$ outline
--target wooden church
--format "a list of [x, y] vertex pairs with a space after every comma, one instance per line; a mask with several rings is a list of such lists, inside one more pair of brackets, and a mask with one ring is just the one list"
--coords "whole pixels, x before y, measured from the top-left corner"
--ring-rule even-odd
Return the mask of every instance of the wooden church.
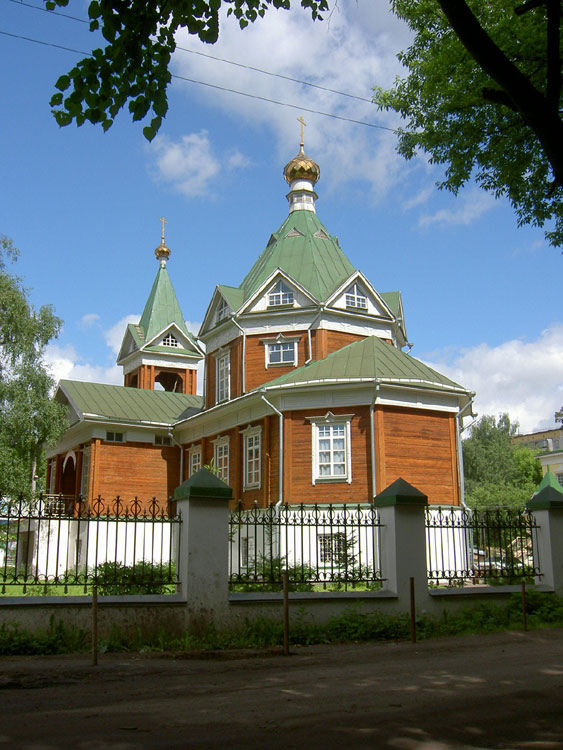
[[[367, 502], [400, 476], [428, 495], [429, 503], [456, 506], [462, 502], [459, 429], [462, 415], [470, 415], [472, 393], [403, 351], [408, 342], [400, 292], [378, 292], [348, 258], [317, 216], [315, 186], [320, 176], [319, 165], [305, 154], [302, 141], [299, 152], [284, 168], [290, 212], [238, 286], [217, 285], [196, 339], [187, 329], [167, 268], [170, 252], [163, 239], [155, 252], [160, 266], [139, 323], [127, 326], [118, 360], [124, 371], [124, 386], [61, 380], [55, 398], [68, 406], [70, 426], [58, 444], [48, 452], [47, 491], [73, 497], [133, 500], [167, 499], [181, 482], [204, 465], [212, 465], [246, 507], [276, 503]], [[196, 395], [196, 369], [205, 360], [204, 395]]]

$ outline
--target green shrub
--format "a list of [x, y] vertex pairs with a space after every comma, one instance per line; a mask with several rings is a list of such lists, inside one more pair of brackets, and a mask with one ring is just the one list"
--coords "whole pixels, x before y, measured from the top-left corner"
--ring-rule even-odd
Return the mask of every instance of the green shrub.
[[106, 562], [97, 566], [94, 576], [94, 582], [97, 586], [99, 595], [150, 594], [157, 594], [174, 593], [176, 578], [174, 561], [168, 564], [158, 564], [142, 561], [129, 566], [118, 562]]

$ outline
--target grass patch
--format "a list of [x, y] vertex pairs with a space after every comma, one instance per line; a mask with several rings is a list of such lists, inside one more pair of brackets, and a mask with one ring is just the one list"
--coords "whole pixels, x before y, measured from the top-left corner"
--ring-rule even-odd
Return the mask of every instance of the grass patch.
[[[201, 634], [186, 632], [180, 636], [174, 636], [163, 629], [150, 633], [139, 630], [129, 635], [115, 628], [107, 639], [100, 641], [100, 652], [148, 652], [265, 648], [280, 646], [283, 642], [283, 626], [280, 620], [260, 617], [252, 620], [248, 619], [238, 628], [224, 631], [211, 627]], [[406, 640], [410, 638], [410, 621], [408, 615], [388, 615], [377, 612], [368, 612], [360, 605], [350, 607], [346, 612], [321, 625], [314, 623], [302, 607], [292, 614], [290, 625], [290, 644], [304, 645], [393, 640]], [[482, 604], [452, 614], [445, 610], [441, 617], [420, 616], [417, 620], [417, 638], [421, 640], [441, 636], [496, 632], [522, 628], [521, 596], [513, 593], [504, 605]], [[15, 626], [0, 626], [0, 655], [19, 654], [57, 654], [87, 651], [90, 646], [90, 636], [85, 631], [57, 623], [52, 619], [46, 632], [32, 634]], [[563, 599], [552, 594], [529, 591], [526, 600], [528, 629], [563, 625]]]

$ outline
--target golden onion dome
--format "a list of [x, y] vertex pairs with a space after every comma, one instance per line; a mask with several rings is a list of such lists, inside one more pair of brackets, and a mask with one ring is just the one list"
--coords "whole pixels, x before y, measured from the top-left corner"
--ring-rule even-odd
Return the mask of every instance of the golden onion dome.
[[155, 250], [155, 254], [156, 258], [160, 261], [164, 261], [164, 262], [168, 261], [171, 251], [165, 243], [163, 237], [160, 244]]
[[302, 142], [298, 155], [288, 162], [284, 169], [284, 179], [290, 184], [296, 180], [309, 180], [313, 185], [320, 179], [320, 167], [316, 162], [305, 154]]

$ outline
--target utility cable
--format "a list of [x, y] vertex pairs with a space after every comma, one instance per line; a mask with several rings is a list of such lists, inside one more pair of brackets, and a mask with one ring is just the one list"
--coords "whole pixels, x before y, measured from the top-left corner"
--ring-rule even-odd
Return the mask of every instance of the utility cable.
[[[388, 127], [354, 119], [302, 106], [280, 101], [254, 94], [239, 91], [226, 87], [174, 74], [170, 77], [180, 80], [226, 92], [269, 103], [315, 114], [326, 117], [372, 128], [384, 130], [395, 133], [397, 131], [393, 128]], [[0, 30], [0, 35], [8, 36], [14, 38], [83, 55], [92, 57], [92, 54], [84, 51], [78, 50], [54, 43], [44, 41], [21, 35], [15, 34]]]

